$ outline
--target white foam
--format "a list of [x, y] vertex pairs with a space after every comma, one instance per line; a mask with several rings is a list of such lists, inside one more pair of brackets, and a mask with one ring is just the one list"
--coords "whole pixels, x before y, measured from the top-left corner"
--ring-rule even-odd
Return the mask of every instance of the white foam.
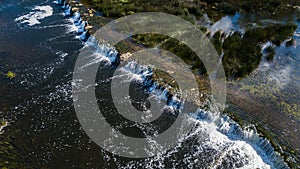
[[[220, 116], [220, 114], [214, 114], [210, 112], [205, 112], [203, 113], [191, 115], [188, 121], [190, 123], [195, 123], [195, 130], [184, 137], [175, 149], [170, 151], [156, 159], [143, 163], [144, 168], [154, 168], [158, 160], [158, 163], [162, 169], [164, 165], [161, 161], [175, 154], [183, 148], [184, 142], [191, 138], [196, 140], [192, 141], [199, 144], [194, 144], [193, 153], [191, 156], [186, 156], [180, 161], [186, 161], [187, 164], [192, 166], [197, 163], [197, 160], [202, 159], [201, 154], [203, 154], [203, 149], [210, 150], [210, 149], [215, 150], [218, 154], [211, 154], [212, 158], [216, 157], [219, 161], [214, 161], [212, 165], [216, 167], [222, 164], [222, 162], [226, 161], [225, 155], [233, 158], [237, 158], [243, 162], [243, 168], [266, 168], [277, 167], [278, 160], [284, 166], [285, 166], [284, 162], [277, 155], [269, 142], [261, 137], [254, 131], [245, 131], [234, 122]], [[83, 68], [99, 62], [106, 62], [109, 64], [115, 61], [117, 57], [117, 51], [111, 46], [107, 44], [99, 44], [95, 37], [91, 36], [85, 44], [85, 47], [91, 47], [95, 50], [92, 55], [85, 57], [89, 61]], [[133, 61], [131, 61], [121, 70], [128, 73], [134, 79], [144, 81], [146, 76], [152, 72], [147, 72], [148, 68]], [[232, 26], [232, 22], [229, 18], [225, 18], [219, 22], [224, 22], [228, 23], [224, 30], [231, 30]], [[153, 91], [162, 100], [166, 99], [166, 95], [167, 89], [163, 91]], [[153, 145], [153, 147], [160, 147], [159, 143], [156, 143], [155, 140], [148, 139], [149, 144]], [[141, 164], [127, 163], [125, 168], [130, 168], [130, 166], [136, 166]], [[216, 30], [223, 24], [218, 23], [212, 28]], [[209, 137], [203, 140], [203, 135]], [[155, 82], [152, 86], [156, 86]]]
[[268, 41], [267, 42], [262, 44], [261, 47], [262, 52], [266, 50], [264, 49], [266, 49], [271, 46], [274, 46], [272, 42]]
[[53, 15], [53, 8], [51, 6], [47, 5], [45, 6], [37, 6], [33, 8], [33, 12], [30, 12], [30, 13], [19, 17], [14, 19], [15, 22], [17, 22], [21, 21], [21, 23], [27, 23], [28, 26], [32, 26], [38, 24], [40, 24], [40, 20]]
[[210, 27], [211, 33], [214, 34], [218, 31], [221, 30], [227, 33], [227, 34], [230, 33], [231, 29], [232, 31], [233, 26], [232, 21], [229, 16], [225, 16], [227, 17], [224, 17], [220, 20], [214, 24], [212, 25], [214, 26]]
[[269, 76], [270, 80], [275, 82], [276, 85], [281, 89], [282, 89], [289, 84], [291, 80], [291, 76], [292, 72], [291, 66], [285, 66], [287, 67], [282, 67], [281, 69], [274, 71], [276, 72], [271, 72]]
[[237, 14], [233, 16], [227, 16], [223, 17], [218, 21], [211, 26], [207, 26], [208, 30], [210, 30], [211, 34], [212, 35], [213, 35], [220, 30], [221, 31], [226, 33], [226, 35], [229, 35], [234, 32], [237, 31], [241, 32], [242, 34], [246, 31], [245, 30], [239, 27], [237, 23], [235, 23], [239, 17], [239, 14]]
[[[210, 126], [208, 130], [209, 136], [209, 143], [207, 144], [211, 144], [212, 147], [217, 150], [221, 150], [223, 146], [230, 145], [229, 147], [224, 150], [223, 149], [223, 153], [219, 158], [220, 162], [216, 165], [222, 166], [221, 162], [226, 159], [225, 155], [228, 155], [232, 157], [236, 156], [240, 156], [241, 160], [244, 158], [248, 160], [250, 162], [241, 168], [270, 168], [270, 165], [266, 164], [258, 153], [253, 148], [251, 145], [244, 141], [238, 140], [231, 140], [226, 136], [218, 131], [218, 127], [213, 124], [208, 123], [204, 123], [202, 127], [209, 126]], [[237, 154], [233, 154], [233, 150], [235, 153]]]
[[[200, 139], [199, 144], [194, 144], [193, 155], [184, 157], [183, 161], [188, 161], [187, 163], [192, 166], [197, 164], [197, 156], [202, 154], [204, 149], [208, 148], [214, 150], [219, 153], [210, 156], [210, 158], [216, 158], [216, 161], [213, 162], [211, 168], [217, 168], [223, 165], [224, 159], [226, 163], [228, 157], [239, 160], [239, 162], [232, 161], [233, 165], [233, 168], [237, 168], [241, 164], [244, 169], [257, 168], [265, 168], [263, 169], [287, 167], [286, 165], [278, 153], [274, 151], [274, 149], [268, 140], [259, 136], [253, 126], [243, 129], [235, 122], [226, 116], [222, 116], [218, 113], [213, 113], [199, 109], [197, 112], [189, 114], [190, 116], [188, 123], [194, 123], [195, 125], [194, 131], [183, 137], [175, 149], [159, 157], [161, 159], [166, 159], [170, 156], [172, 156], [178, 152], [180, 152], [184, 143], [192, 137], [193, 142], [198, 142], [197, 140], [203, 133], [207, 134], [208, 139], [204, 142]], [[143, 75], [148, 69], [146, 66], [140, 65], [135, 61], [131, 61], [122, 68], [122, 71], [128, 73], [135, 79], [144, 81]], [[165, 100], [165, 93], [166, 89], [162, 91], [159, 88], [156, 92], [152, 92], [161, 100]], [[164, 166], [163, 160], [161, 161], [154, 160], [149, 162], [149, 168], [153, 167], [154, 163], [160, 162], [159, 166]], [[155, 141], [150, 139], [148, 144], [155, 144], [154, 148], [161, 146], [159, 143], [155, 143]], [[127, 164], [126, 168], [133, 164]]]
[[68, 18], [67, 20], [69, 24], [66, 25], [67, 29], [66, 33], [78, 32], [77, 31], [78, 29], [74, 23], [73, 19], [72, 18]]
[[[126, 164], [119, 164], [118, 168], [135, 168], [135, 166], [143, 166], [143, 168], [181, 168], [181, 166], [185, 166], [187, 168], [223, 168], [225, 162], [225, 165], [232, 164], [231, 168], [237, 168], [250, 169], [255, 168], [268, 169], [278, 167], [267, 163], [271, 163], [265, 155], [254, 146], [245, 141], [231, 139], [226, 135], [219, 131], [219, 127], [213, 121], [205, 120], [198, 120], [190, 116], [183, 124], [190, 124], [194, 127], [190, 133], [181, 138], [176, 146], [165, 154], [159, 154], [151, 158], [140, 161], [131, 161]], [[159, 148], [163, 145], [150, 138], [146, 140], [155, 148]], [[180, 161], [173, 161], [173, 157], [180, 155]], [[186, 145], [186, 142], [192, 142], [192, 145]], [[203, 158], [209, 158], [210, 160], [203, 160]], [[171, 165], [173, 166], [166, 167], [166, 164]], [[114, 159], [118, 164], [118, 159]]]

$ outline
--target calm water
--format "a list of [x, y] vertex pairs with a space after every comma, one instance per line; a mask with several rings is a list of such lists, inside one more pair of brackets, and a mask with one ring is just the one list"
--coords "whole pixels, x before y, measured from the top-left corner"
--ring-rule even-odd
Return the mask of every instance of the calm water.
[[[0, 116], [9, 119], [13, 124], [0, 137], [0, 141], [6, 141], [12, 144], [13, 148], [10, 153], [16, 155], [11, 161], [28, 165], [28, 167], [38, 168], [42, 167], [51, 168], [182, 168], [190, 167], [201, 168], [215, 167], [220, 168], [234, 168], [238, 167], [253, 168], [268, 168], [275, 165], [272, 156], [272, 148], [263, 139], [255, 138], [257, 140], [245, 139], [240, 137], [243, 133], [234, 123], [218, 116], [213, 117], [222, 121], [217, 124], [199, 113], [191, 117], [190, 122], [195, 125], [194, 130], [174, 149], [161, 156], [145, 159], [131, 159], [119, 157], [106, 152], [91, 141], [82, 129], [76, 117], [72, 103], [71, 83], [73, 67], [80, 50], [86, 44], [77, 39], [76, 29], [69, 17], [65, 17], [60, 7], [51, 1], [26, 0], [22, 1], [10, 0], [0, 1], [0, 70], [1, 74], [11, 71], [16, 72], [16, 78], [8, 79], [1, 75], [0, 96]], [[97, 82], [99, 86], [96, 91], [99, 102], [99, 107], [102, 107], [109, 121], [113, 123], [119, 123], [119, 117], [113, 107], [110, 95], [110, 83], [115, 67], [103, 61], [98, 71]], [[141, 101], [147, 95], [139, 83], [133, 83], [131, 87], [132, 96], [136, 98], [136, 102]], [[141, 129], [125, 126], [125, 132], [130, 135], [138, 136]], [[0, 162], [7, 158], [0, 153]], [[250, 133], [245, 132], [247, 136], [252, 137]], [[105, 60], [102, 55], [98, 60]]]

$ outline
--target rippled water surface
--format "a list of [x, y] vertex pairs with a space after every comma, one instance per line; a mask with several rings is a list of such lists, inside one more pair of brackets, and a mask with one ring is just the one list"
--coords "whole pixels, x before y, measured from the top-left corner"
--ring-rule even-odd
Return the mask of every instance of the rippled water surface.
[[[12, 158], [0, 153], [0, 163], [10, 161], [36, 168], [44, 167], [49, 168], [153, 168], [236, 168], [240, 167], [247, 168], [258, 168], [283, 167], [287, 166], [275, 157], [277, 156], [269, 142], [258, 136], [252, 129], [241, 130], [237, 124], [229, 119], [210, 112], [199, 110], [190, 114], [187, 122], [194, 126], [190, 133], [184, 137], [176, 147], [165, 154], [156, 157], [145, 159], [132, 159], [119, 157], [103, 150], [90, 140], [79, 124], [74, 111], [72, 99], [72, 78], [73, 68], [80, 49], [88, 45], [97, 45], [92, 36], [85, 42], [80, 41], [80, 35], [72, 17], [65, 16], [60, 6], [52, 1], [23, 0], [23, 1], [5, 0], [0, 2], [0, 87], [0, 116], [9, 120], [12, 124], [0, 138], [0, 142], [8, 142], [14, 147], [8, 151]], [[113, 106], [110, 94], [110, 83], [115, 70], [114, 66], [104, 53], [95, 52], [91, 58], [91, 64], [101, 61], [96, 80], [97, 85], [96, 92], [98, 99], [99, 106], [109, 122], [118, 123], [120, 119]], [[131, 70], [127, 72], [128, 79], [133, 79], [131, 89], [132, 97], [141, 102], [138, 98], [148, 96], [142, 84], [143, 79], [137, 70]], [[290, 67], [280, 71], [296, 71], [295, 75], [299, 75], [299, 46], [287, 50], [283, 47], [277, 49], [279, 54], [282, 49], [285, 53], [291, 50]], [[136, 124], [125, 124], [119, 123], [120, 128], [126, 128], [127, 135], [136, 135], [145, 130], [145, 126]], [[9, 71], [16, 72], [16, 78], [10, 80], [3, 75]], [[270, 73], [270, 78], [277, 78], [278, 73]], [[165, 105], [167, 114], [172, 115], [172, 111]], [[299, 43], [299, 29], [294, 36]], [[230, 19], [229, 17], [221, 20], [222, 24]], [[218, 25], [211, 27], [215, 30]], [[299, 76], [295, 76], [298, 81]]]

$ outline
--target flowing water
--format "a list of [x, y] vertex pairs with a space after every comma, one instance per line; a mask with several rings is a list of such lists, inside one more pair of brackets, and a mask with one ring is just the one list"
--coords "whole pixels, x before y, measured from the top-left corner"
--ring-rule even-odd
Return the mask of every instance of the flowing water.
[[[292, 37], [283, 42], [278, 47], [269, 41], [265, 43], [261, 44], [262, 52], [263, 56], [259, 66], [248, 76], [236, 83], [234, 90], [241, 90], [244, 92], [251, 92], [250, 97], [253, 97], [255, 101], [251, 103], [249, 99], [243, 99], [243, 96], [239, 97], [237, 105], [242, 104], [254, 104], [256, 106], [245, 110], [248, 113], [238, 113], [244, 118], [249, 119], [261, 124], [277, 135], [277, 139], [289, 144], [294, 149], [300, 149], [299, 141], [300, 137], [299, 133], [300, 123], [300, 94], [300, 87], [299, 83], [300, 75], [299, 59], [300, 55], [299, 51], [300, 45], [300, 35], [299, 37], [300, 27], [299, 19], [300, 11], [298, 10], [292, 10], [280, 15], [280, 16], [265, 17], [253, 14], [243, 14], [237, 13], [232, 16], [225, 16], [213, 25], [208, 18], [199, 21], [199, 24], [204, 25], [213, 33], [219, 30], [223, 31], [228, 35], [237, 31], [243, 34], [248, 30], [261, 27], [265, 27], [276, 24], [285, 24], [292, 22], [298, 25], [298, 27], [292, 36]], [[275, 52], [274, 59], [268, 62], [265, 56], [267, 47], [273, 47]], [[293, 42], [289, 47], [286, 42]], [[236, 93], [233, 92], [233, 97], [237, 98]]]
[[[194, 126], [190, 133], [183, 137], [176, 147], [163, 154], [148, 159], [134, 159], [119, 157], [103, 150], [90, 140], [81, 127], [76, 117], [72, 101], [72, 74], [74, 65], [80, 49], [87, 46], [96, 46], [96, 51], [89, 57], [91, 65], [100, 62], [96, 83], [96, 91], [99, 107], [109, 122], [118, 127], [129, 135], [137, 136], [142, 135], [144, 131], [153, 129], [158, 123], [158, 128], [169, 126], [163, 123], [164, 119], [157, 123], [149, 126], [140, 125], [135, 123], [122, 123], [123, 118], [118, 115], [112, 102], [110, 90], [110, 84], [113, 74], [116, 69], [114, 63], [118, 53], [107, 44], [98, 44], [92, 35], [87, 40], [87, 35], [82, 28], [85, 24], [77, 13], [70, 17], [70, 9], [66, 4], [60, 5], [52, 1], [25, 0], [21, 1], [11, 0], [0, 1], [0, 71], [4, 74], [9, 71], [16, 72], [16, 78], [10, 79], [0, 76], [1, 83], [0, 90], [0, 116], [6, 118], [11, 122], [11, 126], [6, 128], [5, 134], [0, 135], [1, 142], [9, 142], [13, 147], [9, 153], [16, 154], [15, 158], [10, 160], [19, 163], [27, 164], [28, 168], [39, 168], [43, 167], [50, 168], [289, 168], [267, 140], [259, 136], [251, 126], [243, 130], [234, 122], [225, 116], [200, 109], [187, 115], [189, 120], [185, 122]], [[164, 105], [168, 121], [175, 117], [174, 109], [180, 109], [181, 105], [176, 98], [169, 99], [168, 92], [157, 86], [157, 84], [151, 81], [151, 72], [144, 73], [151, 70], [144, 67], [137, 66], [131, 61], [123, 71], [132, 82], [130, 96], [136, 99], [135, 103], [137, 108], [142, 108], [138, 103], [148, 104], [142, 98], [147, 97], [152, 91], [159, 101], [167, 98], [167, 105]], [[8, 159], [0, 153], [0, 162]]]

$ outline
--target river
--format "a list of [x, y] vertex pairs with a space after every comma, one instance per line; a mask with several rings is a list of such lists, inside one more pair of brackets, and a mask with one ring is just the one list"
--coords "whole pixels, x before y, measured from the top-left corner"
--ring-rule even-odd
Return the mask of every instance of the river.
[[[0, 117], [7, 119], [11, 124], [0, 137], [0, 142], [7, 142], [11, 147], [5, 150], [0, 150], [0, 165], [16, 168], [141, 168], [184, 168], [188, 167], [199, 168], [289, 168], [276, 153], [269, 142], [251, 130], [242, 130], [236, 123], [225, 117], [200, 110], [191, 115], [189, 120], [195, 127], [175, 148], [161, 155], [144, 159], [132, 159], [117, 156], [105, 151], [95, 144], [86, 134], [78, 122], [73, 106], [72, 89], [72, 81], [73, 69], [80, 50], [87, 45], [96, 45], [91, 37], [85, 42], [81, 41], [81, 33], [78, 33], [79, 28], [74, 25], [74, 17], [66, 16], [66, 12], [58, 4], [51, 1], [25, 0], [21, 1], [13, 0], [2, 0], [0, 4], [0, 69], [1, 74], [0, 99]], [[99, 103], [106, 115], [108, 120], [114, 123], [118, 123], [119, 117], [115, 112], [110, 96], [110, 83], [115, 67], [105, 55], [94, 55], [91, 61], [101, 62], [98, 72], [96, 93]], [[136, 88], [131, 97], [145, 96], [143, 87], [137, 79], [132, 86]], [[128, 134], [135, 135], [145, 128], [126, 126]], [[5, 74], [9, 71], [15, 72], [16, 77], [12, 79], [6, 78]], [[133, 70], [129, 76], [140, 76]], [[299, 56], [297, 47], [292, 51], [296, 52], [295, 56]], [[299, 58], [293, 58], [295, 63], [299, 64]], [[294, 37], [299, 39], [299, 32]]]

